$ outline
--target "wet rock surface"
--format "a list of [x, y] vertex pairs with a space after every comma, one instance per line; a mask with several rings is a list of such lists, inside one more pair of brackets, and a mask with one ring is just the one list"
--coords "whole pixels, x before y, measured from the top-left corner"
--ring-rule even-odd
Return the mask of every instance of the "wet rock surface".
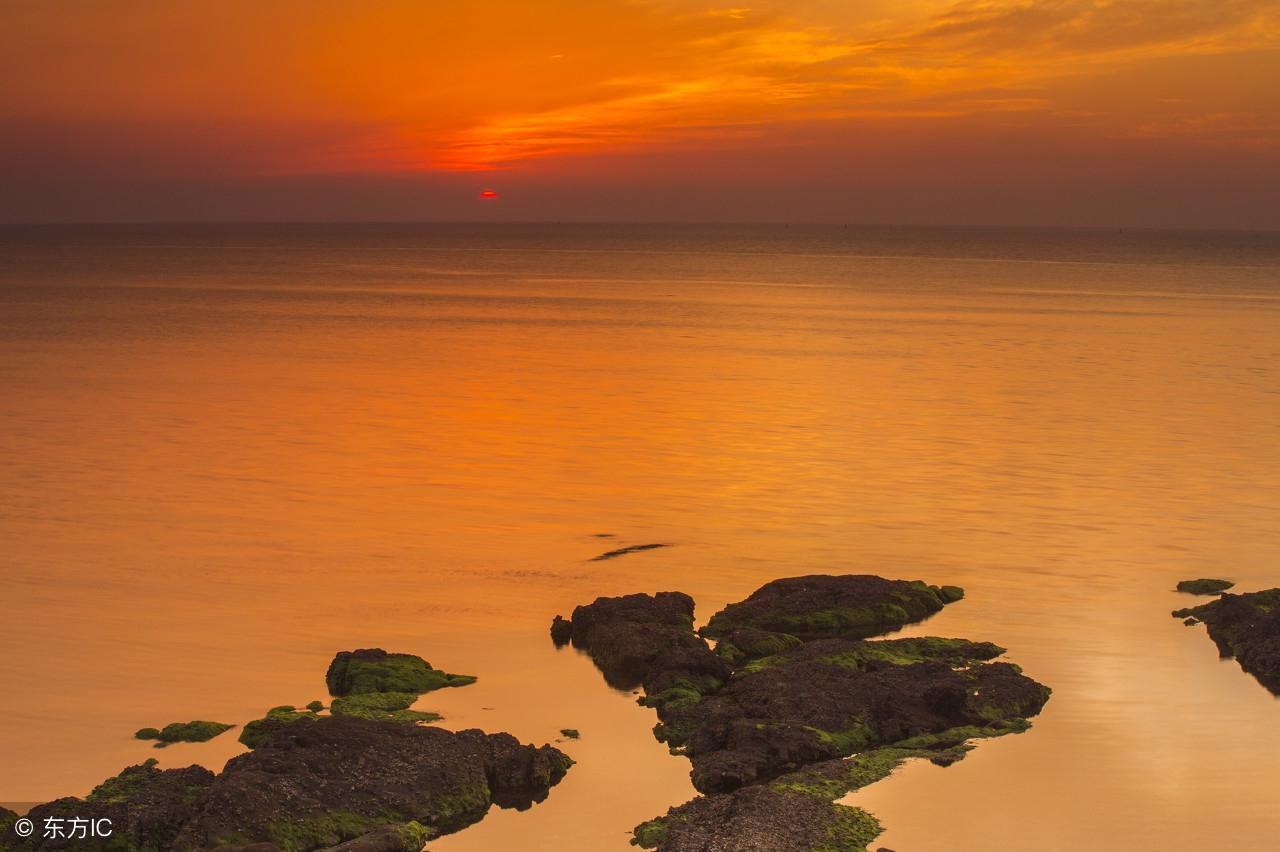
[[[37, 806], [26, 815], [39, 829], [29, 838], [5, 837], [7, 844], [0, 843], [0, 848], [17, 850], [36, 849], [75, 849], [98, 850], [134, 849], [175, 849], [181, 828], [207, 792], [216, 776], [198, 765], [180, 769], [159, 770], [154, 759], [125, 769], [118, 775], [103, 782], [83, 799], [68, 797]], [[92, 837], [76, 823], [77, 818], [95, 824], [104, 819], [110, 821], [110, 837]], [[62, 836], [44, 837], [46, 822], [56, 826]]]
[[210, 721], [196, 720], [183, 723], [170, 723], [162, 729], [144, 728], [135, 732], [135, 738], [143, 740], [157, 740], [155, 747], [160, 748], [177, 742], [205, 742], [231, 729], [235, 725]]
[[[0, 810], [0, 850], [84, 849], [190, 852], [211, 849], [233, 852], [304, 852], [331, 848], [351, 852], [418, 852], [428, 839], [458, 830], [482, 818], [492, 805], [522, 810], [545, 798], [574, 762], [555, 747], [524, 745], [508, 734], [469, 730], [454, 732], [415, 724], [436, 715], [408, 709], [422, 691], [474, 682], [474, 678], [440, 673], [416, 656], [372, 650], [339, 653], [329, 671], [330, 686], [347, 694], [334, 698], [328, 716], [317, 700], [302, 708], [282, 704], [244, 727], [239, 740], [255, 750], [231, 759], [220, 775], [198, 766], [160, 771], [154, 759], [127, 769], [95, 788], [85, 799], [64, 798], [34, 808], [29, 817], [41, 829], [25, 839], [13, 832], [13, 813]], [[110, 820], [112, 831], [105, 837], [77, 833], [72, 820]], [[198, 722], [176, 726], [200, 735], [230, 726]], [[43, 827], [46, 819], [60, 820], [66, 833], [46, 838]]]
[[826, 639], [819, 650], [805, 647], [771, 658], [772, 664], [733, 679], [721, 690], [704, 698], [697, 707], [696, 726], [687, 738], [685, 752], [693, 763], [693, 785], [703, 792], [723, 792], [773, 777], [802, 764], [846, 755], [872, 747], [963, 726], [974, 726], [1037, 714], [1049, 696], [1044, 688], [1007, 663], [977, 664], [952, 659], [886, 662], [892, 655], [874, 647], [881, 643]]
[[380, 648], [338, 652], [326, 672], [326, 683], [332, 697], [371, 693], [410, 693], [421, 694], [445, 687], [465, 686], [475, 682], [476, 677], [450, 674], [434, 668], [419, 656], [402, 653], [390, 653]]
[[841, 806], [807, 794], [757, 786], [744, 789], [735, 794], [699, 797], [670, 811], [667, 816], [644, 824], [636, 829], [637, 845], [669, 852], [780, 852], [784, 850], [861, 850], [881, 832], [876, 819], [860, 809]]
[[963, 758], [969, 739], [1024, 731], [1049, 698], [1049, 690], [1010, 664], [992, 661], [1005, 651], [992, 643], [934, 637], [870, 640], [866, 637], [924, 619], [964, 596], [959, 588], [861, 575], [813, 575], [775, 581], [712, 617], [702, 635], [720, 640], [714, 652], [693, 631], [693, 600], [678, 592], [599, 599], [553, 626], [590, 654], [611, 685], [621, 688], [644, 686], [641, 702], [658, 710], [655, 736], [691, 759], [693, 786], [705, 794], [636, 829], [634, 843], [663, 850], [862, 850], [881, 830], [873, 816], [834, 802], [848, 791], [882, 777], [903, 760], [922, 757], [944, 766]]
[[457, 830], [481, 818], [491, 805], [522, 808], [542, 799], [567, 770], [571, 761], [555, 748], [522, 745], [508, 734], [486, 734], [475, 729], [459, 732], [340, 716], [295, 722], [254, 751], [231, 760], [211, 786], [200, 807], [178, 838], [179, 848], [202, 848], [247, 841], [271, 841], [287, 849], [315, 849], [338, 844], [391, 824], [419, 823], [436, 835]]
[[1196, 595], [1214, 595], [1219, 594], [1233, 587], [1235, 583], [1228, 580], [1208, 578], [1199, 578], [1201, 579], [1184, 580], [1177, 583], [1176, 591]]
[[574, 647], [586, 650], [603, 673], [608, 683], [616, 688], [628, 689], [643, 685], [649, 693], [659, 692], [681, 680], [697, 682], [723, 681], [732, 672], [729, 664], [710, 650], [693, 632], [693, 599], [679, 592], [661, 592], [655, 595], [637, 594], [614, 598], [599, 598], [592, 604], [576, 607], [568, 628], [559, 628], [562, 633], [568, 633]]
[[1197, 619], [1205, 624], [1209, 635], [1223, 657], [1234, 657], [1245, 671], [1252, 675], [1273, 694], [1280, 695], [1280, 588], [1240, 594], [1224, 593], [1216, 600], [1194, 607], [1174, 611], [1172, 616], [1186, 620]]
[[339, 846], [346, 850], [420, 849], [425, 839], [458, 830], [482, 818], [491, 806], [523, 809], [544, 798], [573, 762], [554, 747], [523, 745], [510, 735], [468, 730], [455, 733], [441, 729], [338, 716], [308, 721], [296, 720], [256, 750], [232, 759], [218, 776], [201, 767], [159, 771], [153, 761], [128, 769], [99, 786], [86, 799], [62, 799], [34, 808], [29, 817], [40, 826], [46, 817], [110, 818], [116, 829], [110, 839], [49, 840], [39, 836], [7, 843], [5, 849], [152, 849], [161, 850], [250, 849], [298, 852]]
[[808, 575], [774, 581], [763, 586], [742, 602], [731, 604], [712, 617], [702, 634], [711, 638], [719, 638], [737, 629], [750, 628], [791, 635], [803, 640], [838, 637], [864, 638], [888, 632], [924, 619], [963, 596], [963, 591], [955, 586], [931, 586], [919, 581], [888, 580], [874, 575]]

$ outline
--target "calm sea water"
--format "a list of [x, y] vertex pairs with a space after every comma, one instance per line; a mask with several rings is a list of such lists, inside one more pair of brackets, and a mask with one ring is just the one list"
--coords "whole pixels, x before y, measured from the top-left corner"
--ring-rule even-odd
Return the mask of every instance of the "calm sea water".
[[[1271, 850], [1280, 831], [1280, 704], [1168, 611], [1190, 601], [1169, 591], [1181, 577], [1229, 576], [1244, 590], [1280, 585], [1280, 235], [829, 228], [498, 226], [339, 227], [6, 228], [0, 236], [0, 801], [31, 802], [77, 793], [143, 758], [218, 768], [239, 749], [232, 736], [157, 752], [130, 738], [135, 728], [197, 717], [243, 723], [275, 705], [323, 697], [323, 671], [335, 650], [376, 645], [420, 654], [442, 668], [481, 676], [478, 685], [424, 697], [453, 727], [479, 726], [543, 743], [576, 726], [583, 738], [562, 747], [580, 762], [547, 801], [525, 813], [499, 812], [431, 849], [626, 850], [630, 826], [692, 796], [685, 763], [651, 738], [652, 713], [608, 688], [583, 656], [550, 647], [549, 618], [597, 595], [679, 588], [696, 596], [701, 619], [774, 577], [817, 571], [865, 571], [965, 586], [968, 598], [912, 631], [995, 641], [1055, 695], [1031, 732], [984, 743], [957, 766], [911, 765], [851, 798], [888, 826], [879, 843], [900, 850]], [[649, 541], [673, 546], [603, 562], [586, 561], [604, 549]]]

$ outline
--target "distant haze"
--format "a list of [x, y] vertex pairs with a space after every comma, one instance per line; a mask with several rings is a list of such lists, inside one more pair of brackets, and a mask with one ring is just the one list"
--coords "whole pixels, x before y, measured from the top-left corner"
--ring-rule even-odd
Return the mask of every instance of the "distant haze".
[[763, 2], [742, 8], [677, 0], [432, 3], [405, 0], [116, 2], [0, 0], [0, 222], [231, 220], [757, 221], [1183, 227], [1280, 229], [1280, 7], [1271, 0], [904, 0]]

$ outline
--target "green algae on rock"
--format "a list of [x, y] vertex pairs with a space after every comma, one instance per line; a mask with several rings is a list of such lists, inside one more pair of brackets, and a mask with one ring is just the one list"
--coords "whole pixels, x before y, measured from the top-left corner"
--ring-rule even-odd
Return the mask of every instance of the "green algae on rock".
[[291, 723], [301, 719], [314, 720], [321, 718], [317, 712], [309, 708], [301, 710], [290, 705], [281, 705], [268, 710], [263, 718], [248, 722], [244, 727], [238, 739], [244, 745], [250, 748], [257, 748], [275, 733]]
[[427, 722], [439, 720], [443, 717], [436, 713], [409, 709], [419, 696], [415, 693], [384, 692], [386, 693], [362, 693], [336, 698], [332, 701], [330, 712], [334, 715], [356, 716], [365, 719], [407, 722]]
[[326, 682], [331, 695], [340, 697], [356, 694], [385, 692], [422, 694], [442, 688], [464, 686], [476, 682], [473, 676], [449, 674], [434, 668], [419, 656], [402, 653], [389, 653], [381, 648], [340, 651], [332, 661], [326, 674]]
[[1201, 579], [1184, 580], [1177, 583], [1176, 591], [1196, 595], [1214, 595], [1219, 594], [1231, 588], [1235, 585], [1233, 581], [1209, 578], [1199, 578]]
[[129, 767], [98, 785], [83, 799], [68, 797], [37, 806], [30, 811], [28, 818], [39, 827], [48, 819], [111, 820], [112, 832], [110, 837], [69, 841], [53, 839], [46, 840], [39, 831], [29, 838], [0, 843], [0, 849], [20, 851], [69, 847], [106, 852], [117, 850], [135, 850], [146, 852], [176, 849], [179, 829], [208, 790], [214, 779], [213, 773], [197, 765], [181, 769], [159, 770], [156, 760], [150, 759], [142, 764]]
[[[551, 746], [523, 745], [510, 735], [470, 730], [458, 732], [343, 716], [315, 718], [301, 714], [256, 749], [232, 759], [218, 776], [200, 767], [160, 770], [154, 759], [106, 780], [84, 799], [68, 798], [35, 807], [30, 817], [39, 824], [45, 817], [112, 819], [114, 835], [76, 843], [76, 848], [105, 852], [120, 850], [190, 852], [241, 847], [292, 852], [337, 848], [350, 852], [416, 852], [429, 840], [462, 828], [482, 818], [491, 806], [522, 809], [545, 798], [572, 765], [572, 760]], [[0, 845], [13, 852], [62, 847], [36, 836]]]
[[331, 716], [311, 722], [296, 721], [255, 750], [230, 761], [180, 835], [178, 848], [200, 848], [233, 843], [272, 842], [287, 850], [308, 850], [335, 845], [389, 825], [400, 826], [412, 821], [428, 828], [433, 836], [455, 831], [480, 819], [492, 805], [521, 808], [542, 800], [573, 763], [567, 756], [550, 746], [522, 745], [508, 734], [486, 734], [475, 729], [453, 733], [439, 728], [374, 721], [348, 716]]
[[236, 726], [230, 724], [200, 720], [181, 723], [170, 723], [162, 729], [150, 728], [142, 728], [135, 732], [134, 737], [141, 740], [156, 740], [156, 747], [161, 748], [177, 742], [206, 742]]
[[1280, 587], [1267, 590], [1242, 594], [1224, 593], [1216, 600], [1197, 606], [1174, 611], [1172, 615], [1187, 622], [1195, 618], [1205, 624], [1209, 635], [1223, 657], [1234, 657], [1243, 670], [1254, 676], [1263, 686], [1275, 695], [1280, 695]]
[[961, 588], [931, 586], [921, 581], [888, 580], [874, 575], [810, 575], [777, 580], [763, 586], [742, 602], [731, 604], [713, 617], [701, 632], [705, 637], [720, 638], [738, 629], [749, 628], [791, 635], [803, 640], [822, 638], [864, 638], [888, 632], [927, 618], [963, 596]]
[[866, 811], [838, 804], [808, 794], [755, 785], [730, 794], [699, 797], [672, 809], [664, 816], [636, 826], [632, 844], [665, 852], [706, 852], [719, 849], [800, 850], [807, 852], [853, 852], [864, 849], [881, 831], [878, 821]]
[[656, 738], [691, 759], [693, 784], [703, 795], [636, 829], [633, 843], [665, 852], [696, 852], [724, 848], [862, 850], [881, 830], [872, 815], [834, 802], [845, 793], [884, 776], [903, 760], [919, 756], [945, 766], [964, 757], [968, 739], [1023, 732], [1049, 698], [1049, 690], [1009, 663], [991, 662], [1005, 651], [992, 643], [932, 636], [870, 641], [868, 637], [923, 619], [964, 596], [961, 589], [861, 575], [813, 576], [777, 580], [713, 616], [701, 635], [719, 640], [714, 653], [693, 632], [693, 600], [678, 592], [603, 598], [575, 609], [571, 620], [558, 617], [553, 632], [590, 654], [611, 686], [644, 688], [640, 703], [657, 709]]
[[[848, 793], [883, 779], [902, 763], [911, 759], [926, 759], [943, 766], [959, 761], [972, 747], [967, 740], [1025, 730], [1025, 721], [1007, 728], [956, 728], [937, 734], [810, 765], [777, 778], [766, 785], [745, 786], [730, 793], [701, 796], [669, 810], [665, 816], [642, 823], [633, 830], [632, 844], [665, 852], [705, 852], [709, 849], [766, 848], [862, 852], [882, 832], [877, 818], [861, 809], [840, 804], [836, 801]], [[776, 845], [764, 847], [751, 845], [762, 837], [776, 837]]]

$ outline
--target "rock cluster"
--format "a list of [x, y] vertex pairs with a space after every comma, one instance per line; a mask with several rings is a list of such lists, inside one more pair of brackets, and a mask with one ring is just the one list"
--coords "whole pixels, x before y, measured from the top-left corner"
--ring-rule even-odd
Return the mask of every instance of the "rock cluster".
[[41, 830], [23, 839], [12, 829], [16, 814], [0, 810], [0, 850], [139, 850], [283, 852], [336, 849], [346, 852], [419, 852], [428, 839], [455, 831], [481, 819], [492, 805], [522, 810], [543, 799], [573, 763], [555, 747], [524, 745], [508, 734], [467, 730], [456, 732], [409, 723], [431, 715], [409, 710], [420, 689], [468, 683], [475, 679], [439, 673], [417, 657], [375, 651], [341, 652], [329, 670], [331, 687], [344, 693], [333, 701], [330, 715], [321, 715], [323, 704], [315, 701], [302, 709], [282, 705], [246, 727], [241, 738], [255, 750], [231, 759], [220, 775], [198, 766], [161, 771], [154, 760], [129, 768], [98, 786], [84, 799], [66, 798], [35, 807], [28, 817], [40, 827], [47, 818], [111, 819], [111, 836], [46, 838]]
[[810, 849], [862, 850], [880, 831], [870, 814], [833, 803], [848, 791], [876, 779], [908, 757], [924, 757], [944, 765], [962, 758], [968, 739], [1021, 731], [1048, 700], [1049, 690], [1009, 663], [989, 662], [1004, 652], [990, 643], [928, 637], [866, 641], [868, 637], [924, 619], [964, 596], [959, 588], [861, 575], [813, 575], [775, 581], [713, 616], [700, 635], [719, 640], [714, 651], [693, 629], [693, 599], [676, 592], [606, 598], [576, 608], [570, 620], [558, 616], [552, 634], [589, 653], [612, 686], [645, 689], [641, 702], [658, 710], [657, 737], [691, 760], [693, 786], [705, 794], [636, 829], [634, 843], [668, 852]]
[[1172, 613], [1175, 617], [1202, 621], [1223, 657], [1234, 657], [1245, 671], [1251, 674], [1273, 694], [1280, 695], [1280, 587], [1257, 592], [1239, 594], [1223, 593], [1218, 599], [1199, 606], [1177, 610]]

